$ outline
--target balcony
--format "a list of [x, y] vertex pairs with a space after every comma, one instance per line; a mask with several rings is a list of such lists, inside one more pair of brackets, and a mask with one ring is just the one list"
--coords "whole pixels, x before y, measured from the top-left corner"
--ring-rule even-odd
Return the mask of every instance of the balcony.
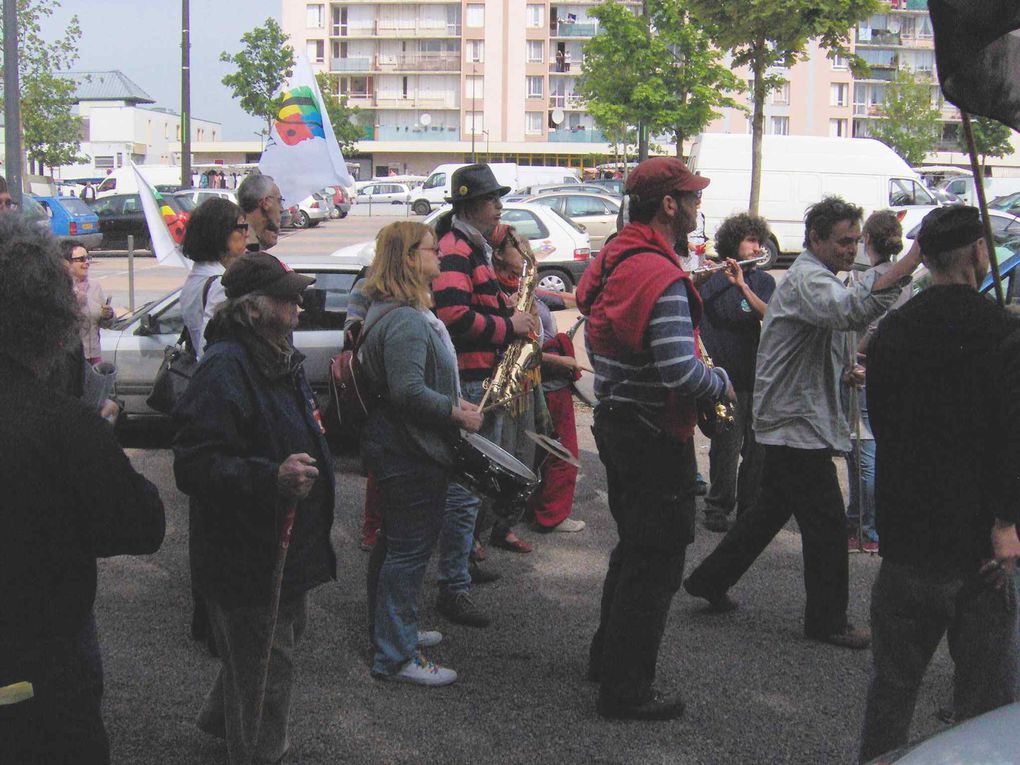
[[562, 108], [572, 110], [583, 110], [585, 107], [583, 98], [575, 94], [552, 94], [550, 97], [550, 106], [556, 108]]
[[858, 32], [857, 46], [899, 46], [903, 43], [899, 32], [891, 32], [887, 30], [872, 30], [869, 39], [862, 39]]
[[335, 23], [331, 25], [331, 36], [341, 38], [385, 38], [389, 39], [416, 38], [461, 37], [461, 24], [426, 25], [414, 24], [406, 26], [396, 26], [375, 21], [373, 24], [356, 26], [348, 24]]
[[550, 37], [570, 37], [574, 38], [583, 37], [594, 37], [598, 32], [598, 26], [597, 22], [586, 23], [568, 22], [558, 21], [555, 26], [550, 28]]
[[555, 142], [607, 143], [609, 141], [600, 130], [592, 128], [566, 128], [555, 130], [550, 130], [548, 134], [548, 142]]
[[382, 109], [429, 109], [448, 110], [459, 109], [459, 104], [455, 96], [451, 97], [418, 97], [386, 96], [376, 95], [373, 106]]
[[554, 61], [549, 64], [549, 73], [556, 74], [580, 75], [583, 60], [573, 61], [569, 58], [564, 61]]
[[375, 140], [384, 141], [456, 141], [461, 140], [457, 126], [422, 126], [376, 126], [375, 131]]
[[378, 60], [376, 70], [382, 72], [459, 72], [461, 68], [461, 58], [459, 54], [405, 54]]
[[331, 61], [331, 72], [368, 72], [372, 71], [372, 60], [368, 57], [356, 57], [354, 58], [333, 58]]

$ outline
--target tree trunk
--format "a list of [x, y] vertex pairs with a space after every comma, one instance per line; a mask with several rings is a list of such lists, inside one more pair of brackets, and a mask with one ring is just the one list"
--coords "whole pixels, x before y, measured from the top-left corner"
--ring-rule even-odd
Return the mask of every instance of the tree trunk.
[[751, 183], [748, 207], [749, 215], [758, 216], [761, 181], [762, 145], [764, 126], [764, 101], [766, 96], [765, 79], [765, 39], [759, 39], [754, 45], [754, 55], [751, 65], [754, 76], [753, 101], [752, 131]]
[[676, 158], [682, 160], [683, 160], [683, 145], [685, 137], [681, 129], [675, 130], [676, 154]]
[[649, 149], [649, 138], [647, 128], [644, 123], [639, 123], [638, 128], [638, 161], [641, 162], [648, 159]]

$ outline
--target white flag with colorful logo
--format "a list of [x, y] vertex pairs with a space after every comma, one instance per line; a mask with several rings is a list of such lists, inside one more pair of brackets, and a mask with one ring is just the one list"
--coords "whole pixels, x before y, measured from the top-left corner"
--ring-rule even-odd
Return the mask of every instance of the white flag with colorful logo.
[[162, 265], [190, 267], [191, 261], [183, 256], [180, 247], [186, 223], [175, 211], [166, 204], [162, 196], [142, 174], [137, 166], [131, 161], [131, 166], [134, 172], [141, 202], [150, 236], [152, 250], [158, 262]]
[[258, 165], [260, 172], [274, 179], [288, 205], [295, 204], [311, 194], [328, 186], [353, 187], [354, 181], [348, 170], [325, 109], [323, 99], [307, 60], [298, 54], [292, 77], [283, 87], [281, 108], [271, 128], [270, 135]]

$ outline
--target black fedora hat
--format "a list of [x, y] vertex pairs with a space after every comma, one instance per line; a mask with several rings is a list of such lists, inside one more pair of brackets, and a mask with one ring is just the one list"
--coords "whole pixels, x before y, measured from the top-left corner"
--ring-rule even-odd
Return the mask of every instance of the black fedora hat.
[[445, 200], [450, 203], [469, 200], [497, 192], [502, 196], [512, 191], [510, 187], [501, 185], [497, 180], [489, 165], [484, 163], [463, 166], [454, 171], [451, 182], [451, 196]]

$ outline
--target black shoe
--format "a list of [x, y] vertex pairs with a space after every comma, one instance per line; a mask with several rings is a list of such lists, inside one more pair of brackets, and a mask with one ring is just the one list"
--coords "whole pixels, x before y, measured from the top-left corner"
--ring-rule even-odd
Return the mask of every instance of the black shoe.
[[597, 703], [597, 711], [600, 716], [613, 719], [625, 719], [659, 721], [665, 721], [679, 718], [683, 716], [685, 705], [679, 696], [664, 696], [658, 693], [654, 693], [651, 699], [641, 704], [635, 705], [627, 705], [609, 701], [600, 698]]
[[437, 609], [439, 613], [451, 621], [460, 624], [473, 627], [484, 628], [490, 625], [491, 619], [481, 611], [473, 601], [468, 593], [464, 592], [451, 596], [440, 596], [437, 600]]
[[738, 605], [734, 600], [727, 595], [725, 591], [721, 592], [712, 592], [693, 583], [691, 578], [686, 578], [683, 583], [684, 588], [690, 595], [707, 600], [709, 604], [709, 610], [714, 612], [721, 613], [728, 612], [736, 609]]
[[497, 581], [501, 578], [500, 574], [494, 571], [484, 569], [475, 562], [470, 560], [469, 565], [469, 573], [472, 584], [485, 584]]
[[706, 510], [702, 523], [703, 527], [710, 531], [724, 533], [730, 529], [730, 522], [726, 514], [719, 511], [712, 511]]
[[810, 639], [840, 647], [855, 650], [863, 650], [869, 648], [871, 643], [871, 630], [867, 628], [856, 628], [848, 623], [841, 631], [829, 634], [807, 634], [806, 636]]

